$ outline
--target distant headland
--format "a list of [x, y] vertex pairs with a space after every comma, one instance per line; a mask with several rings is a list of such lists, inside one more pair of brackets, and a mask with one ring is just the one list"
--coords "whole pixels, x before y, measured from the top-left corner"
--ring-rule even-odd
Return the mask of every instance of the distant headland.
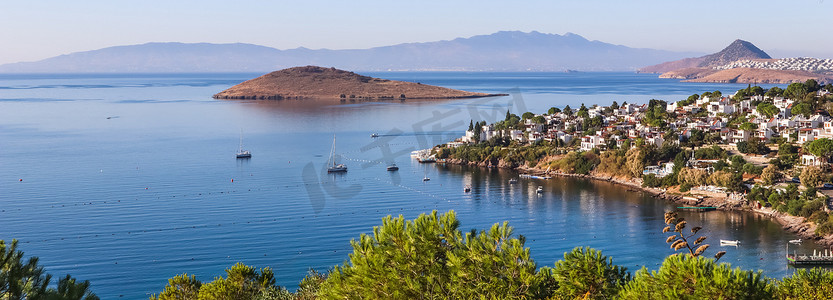
[[417, 99], [451, 99], [504, 96], [508, 94], [493, 94], [463, 91], [413, 82], [407, 82], [383, 79], [360, 75], [353, 72], [336, 69], [313, 66], [303, 66], [290, 68], [272, 72], [236, 85], [212, 96], [216, 99], [267, 100], [302, 99], [331, 99], [354, 100], [394, 100]]
[[797, 82], [804, 82], [811, 79], [821, 82], [833, 82], [833, 60], [829, 59], [803, 58], [793, 58], [773, 59], [765, 52], [749, 42], [738, 39], [719, 52], [699, 57], [681, 59], [641, 68], [638, 72], [651, 73], [661, 73], [660, 78], [684, 79], [685, 82], [742, 83], [787, 84]]

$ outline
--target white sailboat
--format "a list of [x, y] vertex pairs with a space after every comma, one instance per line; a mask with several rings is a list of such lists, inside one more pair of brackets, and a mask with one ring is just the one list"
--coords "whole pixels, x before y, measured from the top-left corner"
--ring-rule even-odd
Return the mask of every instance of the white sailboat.
[[242, 130], [241, 128], [240, 140], [240, 144], [239, 149], [236, 155], [236, 158], [251, 158], [251, 152], [243, 149], [242, 136]]
[[332, 148], [331, 150], [330, 159], [329, 157], [327, 172], [330, 173], [336, 173], [347, 172], [347, 167], [343, 164], [336, 164], [335, 157], [336, 146], [336, 142], [335, 135], [334, 135]]

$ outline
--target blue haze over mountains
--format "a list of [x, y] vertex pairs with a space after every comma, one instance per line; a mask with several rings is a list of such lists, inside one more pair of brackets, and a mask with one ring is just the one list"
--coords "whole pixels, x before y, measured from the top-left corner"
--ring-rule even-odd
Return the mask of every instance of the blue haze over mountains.
[[0, 72], [9, 73], [158, 73], [219, 72], [267, 72], [295, 66], [314, 65], [358, 71], [473, 71], [633, 71], [645, 66], [703, 54], [692, 52], [678, 52], [640, 48], [633, 48], [596, 41], [590, 41], [579, 35], [570, 33], [562, 35], [534, 32], [502, 31], [493, 34], [443, 41], [402, 44], [364, 49], [337, 50], [300, 48], [284, 50], [250, 44], [170, 43], [150, 43], [138, 45], [118, 46], [89, 51], [67, 54], [33, 62], [24, 62], [0, 65]]

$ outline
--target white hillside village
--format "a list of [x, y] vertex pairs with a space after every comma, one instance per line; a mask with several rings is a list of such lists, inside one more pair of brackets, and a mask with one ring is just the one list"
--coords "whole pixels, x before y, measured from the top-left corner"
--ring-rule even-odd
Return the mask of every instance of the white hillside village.
[[[816, 109], [805, 99], [829, 99], [831, 85], [818, 86], [813, 92], [805, 91], [801, 100], [795, 100], [790, 86], [786, 91], [776, 87], [767, 92], [759, 87], [743, 89], [728, 97], [717, 91], [692, 96], [685, 100], [670, 102], [654, 100], [647, 104], [616, 103], [606, 106], [581, 107], [577, 110], [567, 107], [563, 109], [553, 108], [546, 114], [525, 113], [522, 117], [507, 114], [507, 120], [514, 117], [519, 119], [515, 126], [507, 127], [500, 122], [493, 124], [477, 123], [458, 140], [448, 144], [448, 147], [472, 146], [500, 138], [520, 147], [537, 145], [543, 142], [555, 146], [557, 154], [592, 152], [600, 154], [608, 150], [624, 150], [640, 147], [659, 149], [675, 147], [679, 153], [689, 153], [682, 166], [675, 166], [675, 157], [644, 164], [640, 175], [650, 175], [657, 178], [679, 173], [681, 169], [700, 170], [709, 176], [738, 160], [730, 155], [739, 157], [743, 163], [752, 165], [750, 173], [745, 169], [732, 171], [745, 182], [746, 190], [734, 189], [737, 193], [730, 196], [740, 198], [757, 184], [783, 191], [785, 187], [776, 185], [770, 180], [762, 180], [761, 170], [771, 164], [770, 160], [790, 151], [780, 162], [785, 181], [795, 181], [805, 165], [829, 170], [828, 159], [833, 152], [833, 120], [820, 100]], [[684, 189], [708, 189], [725, 192], [733, 189], [700, 179]], [[831, 142], [829, 152], [811, 151], [802, 146], [823, 139]], [[725, 153], [722, 157], [703, 155], [699, 153], [717, 147]], [[664, 185], [675, 185], [686, 180], [677, 179]]]

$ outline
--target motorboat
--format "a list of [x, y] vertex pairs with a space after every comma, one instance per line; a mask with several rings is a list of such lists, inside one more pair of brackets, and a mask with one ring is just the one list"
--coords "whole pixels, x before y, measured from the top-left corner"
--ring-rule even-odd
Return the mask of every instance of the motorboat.
[[464, 192], [466, 193], [471, 192], [472, 189], [470, 185], [469, 187], [468, 185], [464, 187]]
[[539, 194], [542, 194], [544, 191], [542, 186], [538, 186], [537, 190], [535, 191]]
[[327, 172], [330, 173], [340, 173], [347, 172], [347, 166], [343, 164], [336, 164], [335, 158], [336, 144], [336, 139], [334, 134], [332, 149], [331, 148], [330, 158], [328, 162]]
[[372, 133], [371, 136], [371, 138], [374, 138], [379, 137], [379, 134], [377, 133]]
[[431, 179], [429, 177], [425, 176], [423, 179], [423, 181], [428, 181]]
[[510, 184], [515, 184], [519, 181], [517, 179], [513, 178], [511, 179], [509, 179], [508, 182]]
[[795, 240], [790, 240], [789, 243], [796, 244], [800, 244], [802, 243], [802, 239], [793, 239]]
[[722, 240], [721, 238], [720, 243], [722, 245], [736, 246], [740, 244], [740, 241], [736, 240]]
[[395, 164], [390, 164], [392, 165], [388, 165], [386, 169], [388, 171], [395, 171], [399, 170], [399, 167]]

